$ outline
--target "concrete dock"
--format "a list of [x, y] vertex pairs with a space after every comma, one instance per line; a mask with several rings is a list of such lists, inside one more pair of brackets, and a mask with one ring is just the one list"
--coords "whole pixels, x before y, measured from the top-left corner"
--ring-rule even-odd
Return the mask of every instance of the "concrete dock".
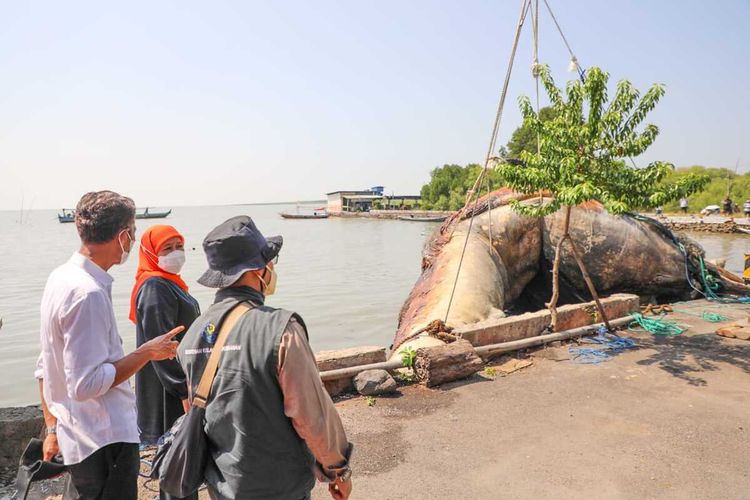
[[[674, 305], [675, 313], [666, 316], [689, 329], [677, 337], [657, 337], [649, 333], [622, 332], [637, 342], [637, 348], [620, 353], [597, 365], [579, 364], [567, 358], [568, 346], [556, 347], [531, 356], [534, 365], [503, 377], [483, 374], [433, 390], [416, 387], [406, 387], [398, 398], [379, 398], [372, 408], [361, 397], [337, 403], [356, 451], [353, 462], [355, 491], [351, 498], [371, 499], [540, 498], [728, 498], [747, 498], [750, 490], [750, 342], [716, 336], [716, 328], [748, 317], [750, 306], [713, 304], [703, 300]], [[731, 318], [721, 323], [709, 323], [700, 317], [705, 310]], [[330, 498], [322, 485], [315, 489], [313, 499]]]

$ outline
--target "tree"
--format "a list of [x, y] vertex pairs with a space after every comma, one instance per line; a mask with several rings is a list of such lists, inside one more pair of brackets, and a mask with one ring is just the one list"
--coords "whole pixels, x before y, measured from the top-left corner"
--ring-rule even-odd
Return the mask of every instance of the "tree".
[[[482, 169], [481, 165], [471, 164], [464, 166], [452, 164], [447, 164], [432, 170], [430, 182], [424, 185], [421, 190], [421, 201], [423, 208], [437, 210], [458, 210], [464, 206], [467, 191], [472, 188], [473, 183]], [[491, 172], [489, 179], [491, 188], [500, 187], [498, 174]], [[486, 185], [480, 187], [483, 191], [488, 189]]]
[[[512, 158], [520, 158], [522, 151], [533, 152], [537, 152], [537, 133], [524, 121], [513, 133], [510, 140], [507, 145], [508, 156]], [[555, 112], [553, 107], [542, 107], [539, 112], [539, 118], [543, 121], [548, 121], [555, 117]]]
[[[672, 182], [686, 175], [693, 174], [706, 175], [709, 179], [708, 184], [689, 198], [690, 210], [696, 212], [708, 205], [719, 205], [726, 195], [728, 180], [731, 180], [730, 197], [736, 202], [741, 204], [746, 199], [750, 198], [750, 172], [738, 175], [732, 169], [726, 168], [692, 166], [679, 168], [672, 172], [665, 178], [665, 182]], [[680, 208], [677, 201], [665, 204], [665, 211], [676, 211]]]
[[523, 204], [519, 202], [512, 203], [512, 208], [519, 213], [540, 218], [564, 208], [565, 218], [562, 237], [556, 246], [553, 267], [553, 293], [549, 304], [553, 330], [557, 324], [556, 306], [559, 295], [559, 271], [562, 246], [567, 242], [604, 322], [609, 326], [599, 299], [576, 244], [570, 237], [569, 224], [572, 207], [590, 200], [600, 201], [610, 213], [621, 214], [638, 207], [655, 207], [690, 194], [703, 187], [709, 180], [704, 176], [689, 173], [667, 184], [663, 179], [675, 169], [670, 163], [655, 161], [643, 168], [631, 167], [624, 159], [638, 157], [653, 143], [660, 130], [651, 123], [639, 130], [639, 126], [665, 93], [665, 87], [656, 83], [643, 96], [627, 81], [619, 82], [613, 99], [608, 104], [607, 85], [609, 75], [595, 66], [589, 70], [585, 82], [577, 80], [568, 83], [564, 92], [555, 86], [548, 67], [542, 66], [540, 77], [552, 105], [553, 117], [547, 120], [535, 112], [528, 97], [520, 97], [519, 103], [525, 126], [539, 137], [540, 151], [522, 150], [521, 159], [525, 165], [519, 168], [503, 162], [495, 168], [503, 184], [528, 195], [548, 191], [552, 196], [551, 202], [540, 201]]

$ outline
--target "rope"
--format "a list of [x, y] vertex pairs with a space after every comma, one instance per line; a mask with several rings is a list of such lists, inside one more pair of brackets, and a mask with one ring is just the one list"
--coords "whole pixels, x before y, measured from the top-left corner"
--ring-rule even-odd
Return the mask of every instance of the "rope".
[[[476, 195], [476, 201], [478, 201], [478, 194], [481, 187], [481, 182], [488, 169], [495, 148], [506, 97], [516, 53], [522, 28], [529, 10], [531, 0], [522, 0], [520, 13], [509, 60], [492, 131], [490, 142], [484, 166], [468, 195], [464, 208], [468, 207], [472, 195]], [[444, 320], [447, 324], [462, 265], [472, 228], [476, 210], [473, 210], [463, 246]]]
[[730, 320], [730, 318], [721, 314], [703, 310], [701, 314], [700, 314], [689, 311], [683, 310], [674, 309], [673, 312], [692, 316], [699, 317], [704, 320], [711, 323], [716, 323]]
[[700, 277], [703, 288], [702, 290], [694, 286], [690, 276], [689, 265], [689, 257], [687, 251], [682, 243], [678, 241], [678, 246], [685, 257], [685, 262], [686, 276], [688, 283], [692, 288], [703, 296], [706, 300], [723, 304], [737, 303], [750, 305], [750, 297], [746, 296], [735, 296], [719, 295], [717, 292], [721, 286], [706, 268], [704, 260], [702, 256], [698, 255]]
[[648, 332], [656, 335], [671, 336], [676, 336], [685, 332], [689, 328], [679, 325], [675, 322], [659, 318], [648, 318], [639, 313], [632, 313], [633, 321], [628, 325], [628, 329], [635, 332]]
[[582, 81], [584, 81], [585, 77], [585, 71], [581, 67], [566, 38], [547, 0], [543, 0], [546, 7], [561, 37], [569, 53], [571, 58], [571, 62], [575, 64], [577, 70]]
[[580, 339], [584, 343], [598, 344], [601, 348], [579, 347], [569, 347], [569, 352], [572, 361], [583, 364], [597, 364], [607, 360], [611, 357], [611, 353], [619, 353], [625, 350], [631, 349], [636, 347], [636, 342], [632, 339], [618, 336], [607, 331], [602, 325], [598, 331], [598, 335]]

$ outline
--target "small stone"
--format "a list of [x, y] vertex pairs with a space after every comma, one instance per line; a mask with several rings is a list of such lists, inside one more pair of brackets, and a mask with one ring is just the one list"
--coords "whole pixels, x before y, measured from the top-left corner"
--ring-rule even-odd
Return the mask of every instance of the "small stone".
[[396, 392], [397, 388], [397, 383], [387, 371], [383, 370], [367, 370], [358, 374], [354, 379], [354, 384], [359, 394], [366, 396], [386, 394]]

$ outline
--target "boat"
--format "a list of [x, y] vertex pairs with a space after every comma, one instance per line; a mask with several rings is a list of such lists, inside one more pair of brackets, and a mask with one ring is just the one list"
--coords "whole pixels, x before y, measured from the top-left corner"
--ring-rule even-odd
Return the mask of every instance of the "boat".
[[410, 221], [423, 222], [444, 222], [447, 218], [447, 216], [419, 216], [409, 215], [407, 216], [397, 216], [398, 220]]
[[150, 219], [165, 218], [170, 215], [172, 210], [170, 209], [166, 211], [160, 212], [150, 212], [148, 206], [141, 212], [136, 212], [135, 219]]
[[329, 217], [329, 214], [326, 212], [318, 213], [320, 212], [315, 212], [311, 214], [300, 214], [280, 213], [280, 216], [285, 219], [325, 219]]
[[59, 223], [70, 223], [74, 222], [75, 212], [73, 209], [62, 209], [62, 212], [57, 215]]

